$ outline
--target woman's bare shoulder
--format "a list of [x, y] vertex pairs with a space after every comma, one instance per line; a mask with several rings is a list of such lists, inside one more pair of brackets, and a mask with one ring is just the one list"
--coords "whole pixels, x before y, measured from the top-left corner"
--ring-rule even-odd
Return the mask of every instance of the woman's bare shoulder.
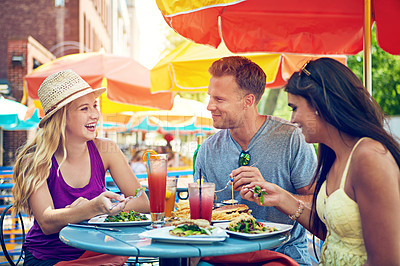
[[354, 174], [355, 181], [360, 182], [364, 182], [368, 179], [373, 178], [374, 180], [387, 178], [391, 176], [399, 176], [399, 167], [396, 162], [394, 158], [388, 149], [381, 143], [375, 140], [371, 139], [364, 139], [358, 146], [354, 152], [351, 163], [351, 170]]
[[353, 158], [361, 159], [365, 159], [368, 160], [373, 158], [376, 156], [389, 156], [393, 157], [386, 147], [381, 143], [380, 142], [373, 139], [367, 138], [362, 140], [354, 151]]
[[98, 137], [94, 139], [94, 142], [97, 148], [104, 148], [117, 147], [117, 145], [113, 140], [106, 138], [102, 138]]
[[102, 156], [105, 156], [109, 154], [115, 154], [115, 153], [120, 151], [120, 149], [116, 143], [113, 140], [105, 138], [97, 138], [93, 140], [99, 152]]

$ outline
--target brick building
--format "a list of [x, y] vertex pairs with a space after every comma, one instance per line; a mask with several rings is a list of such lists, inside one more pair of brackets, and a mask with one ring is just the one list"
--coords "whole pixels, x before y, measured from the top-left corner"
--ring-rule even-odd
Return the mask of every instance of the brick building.
[[[124, 47], [128, 47], [126, 51], [132, 50], [134, 36], [123, 38], [124, 43], [121, 44], [121, 38], [112, 38], [113, 34], [118, 36], [131, 35], [132, 22], [135, 18], [134, 2], [127, 0], [39, 0], [32, 1], [19, 0], [1, 0], [0, 5], [0, 90], [4, 97], [21, 102], [23, 95], [23, 78], [35, 68], [48, 61], [64, 55], [76, 53], [101, 50], [111, 53], [113, 46], [120, 50]], [[16, 148], [25, 142], [29, 132], [5, 131], [0, 131], [3, 136], [3, 165], [13, 164]], [[119, 27], [113, 27], [112, 22], [114, 17], [121, 18], [121, 14], [124, 19], [119, 21]], [[133, 56], [132, 52], [126, 56]], [[113, 40], [119, 42], [113, 44]]]
[[[57, 57], [69, 54], [88, 51], [96, 51], [103, 49], [107, 52], [111, 52], [111, 17], [110, 0], [37, 0], [33, 1], [17, 0], [2, 0], [0, 3], [0, 24], [2, 29], [0, 32], [0, 58], [10, 58], [6, 53], [11, 52], [11, 55], [19, 56], [18, 51], [8, 50], [8, 40], [17, 40], [26, 41], [30, 35], [43, 46]], [[0, 60], [0, 83], [10, 83], [7, 71], [10, 60]], [[11, 86], [11, 94], [17, 101], [21, 100], [22, 87]], [[33, 69], [28, 69], [25, 74], [29, 73]], [[28, 64], [37, 65], [32, 62], [27, 62]], [[22, 59], [26, 61], [27, 57]]]

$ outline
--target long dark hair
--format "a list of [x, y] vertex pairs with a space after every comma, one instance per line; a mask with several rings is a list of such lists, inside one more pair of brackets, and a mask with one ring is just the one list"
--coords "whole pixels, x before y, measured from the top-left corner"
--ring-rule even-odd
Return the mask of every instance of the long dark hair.
[[[385, 117], [383, 111], [374, 99], [370, 95], [364, 87], [360, 79], [347, 67], [341, 63], [331, 58], [321, 58], [314, 61], [308, 62], [299, 72], [295, 72], [289, 80], [285, 88], [286, 92], [305, 98], [309, 104], [315, 108], [323, 119], [338, 129], [339, 131], [355, 137], [368, 137], [382, 143], [391, 153], [400, 167], [400, 152], [399, 145], [396, 141], [384, 128]], [[316, 197], [332, 165], [336, 158], [334, 151], [329, 147], [323, 144], [319, 144], [318, 151], [318, 165], [312, 183], [316, 183], [313, 199], [310, 221], [313, 231], [326, 230], [316, 212]]]

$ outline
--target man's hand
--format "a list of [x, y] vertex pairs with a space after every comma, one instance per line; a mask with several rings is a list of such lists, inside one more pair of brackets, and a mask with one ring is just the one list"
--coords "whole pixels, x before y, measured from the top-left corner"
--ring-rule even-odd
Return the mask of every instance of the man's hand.
[[231, 172], [230, 177], [234, 179], [233, 184], [233, 188], [236, 192], [237, 191], [241, 190], [242, 186], [247, 185], [253, 182], [265, 182], [265, 180], [257, 167], [247, 166], [241, 166]]

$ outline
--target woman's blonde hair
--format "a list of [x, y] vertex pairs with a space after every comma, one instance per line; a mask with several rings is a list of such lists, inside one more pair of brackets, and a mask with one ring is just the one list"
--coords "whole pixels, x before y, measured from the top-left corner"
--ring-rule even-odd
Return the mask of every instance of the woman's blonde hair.
[[63, 159], [59, 166], [57, 173], [58, 173], [61, 165], [65, 160], [67, 156], [65, 145], [66, 114], [69, 104], [53, 114], [51, 118], [38, 130], [37, 134], [33, 140], [22, 147], [18, 153], [13, 175], [14, 186], [12, 190], [14, 201], [13, 206], [15, 212], [26, 212], [29, 216], [33, 214], [29, 204], [29, 199], [33, 192], [34, 192], [45, 183], [49, 175], [52, 163], [52, 156], [60, 146], [63, 150]]

